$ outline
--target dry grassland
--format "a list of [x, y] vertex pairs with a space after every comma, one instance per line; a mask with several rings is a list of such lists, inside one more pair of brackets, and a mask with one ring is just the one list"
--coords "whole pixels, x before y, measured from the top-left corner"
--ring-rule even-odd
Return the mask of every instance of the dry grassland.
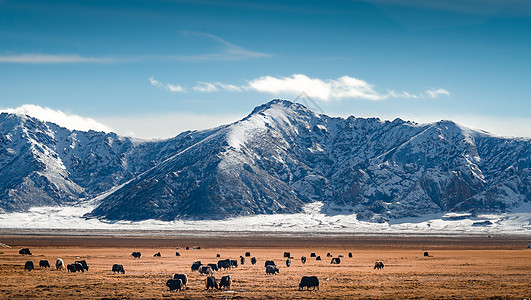
[[[0, 236], [0, 243], [9, 244], [12, 248], [0, 248], [0, 298], [13, 299], [37, 298], [42, 299], [271, 299], [502, 299], [531, 298], [531, 249], [527, 249], [527, 239], [508, 239], [488, 240], [469, 238], [451, 238], [443, 239], [431, 237], [404, 238], [394, 237], [324, 237], [318, 238], [261, 236], [247, 237], [187, 237], [183, 238], [119, 237]], [[214, 263], [223, 258], [237, 259], [247, 251], [257, 258], [258, 263], [252, 266], [248, 256], [245, 264], [231, 270], [215, 272], [214, 276], [219, 280], [224, 275], [232, 275], [233, 285], [230, 291], [205, 291], [205, 277], [189, 270], [193, 261], [200, 260], [204, 263]], [[84, 258], [91, 269], [84, 273], [70, 273], [56, 270], [53, 266], [58, 256], [68, 263]], [[169, 293], [165, 283], [175, 273], [187, 273], [189, 278], [188, 289]], [[320, 280], [320, 291], [298, 291], [298, 284], [302, 275], [316, 275]], [[264, 261], [273, 259], [280, 268], [280, 275], [265, 275]], [[124, 264], [125, 275], [113, 275], [111, 268], [114, 263]], [[291, 267], [285, 267], [284, 251], [290, 251], [294, 258]], [[339, 265], [331, 265], [327, 252], [335, 256], [344, 255]], [[38, 261], [46, 258], [52, 265], [52, 269], [39, 269]], [[32, 260], [36, 265], [36, 271], [24, 271], [25, 260]], [[18, 255], [18, 250], [25, 245], [31, 249], [33, 256]], [[384, 270], [373, 270], [374, 261], [384, 261]], [[314, 251], [324, 259], [318, 262], [309, 256]], [[142, 252], [142, 258], [134, 259], [130, 254], [134, 251]], [[201, 246], [201, 250], [184, 250], [185, 246]], [[301, 263], [300, 256], [307, 256], [307, 264]], [[432, 257], [423, 257], [424, 250], [428, 250]], [[159, 250], [163, 257], [152, 257]], [[354, 258], [348, 258], [348, 252], [353, 252]], [[175, 256], [177, 250], [182, 256]]]

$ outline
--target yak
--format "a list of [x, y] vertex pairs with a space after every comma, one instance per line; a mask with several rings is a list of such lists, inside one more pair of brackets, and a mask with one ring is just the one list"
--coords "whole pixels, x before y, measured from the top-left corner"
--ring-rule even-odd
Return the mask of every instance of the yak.
[[232, 282], [231, 276], [230, 275], [226, 275], [221, 278], [219, 285], [219, 289], [223, 289], [221, 288], [225, 287], [230, 290]]
[[182, 279], [169, 279], [166, 283], [166, 287], [167, 285], [170, 291], [171, 292], [175, 290], [179, 290], [180, 291], [182, 290], [184, 286], [181, 280]]
[[251, 264], [254, 264], [252, 265], [256, 264], [257, 261], [256, 257], [252, 257], [251, 260]]
[[202, 265], [201, 261], [194, 261], [191, 267], [191, 270], [194, 271], [198, 271]]
[[209, 266], [210, 266], [213, 272], [214, 271], [218, 271], [219, 269], [217, 264], [213, 263], [210, 263], [206, 265]]
[[113, 264], [112, 269], [113, 274], [120, 273], [125, 274], [125, 272], [124, 268], [122, 264]]
[[206, 279], [205, 284], [206, 282], [206, 288], [207, 290], [211, 288], [214, 289], [214, 288], [219, 289], [218, 283], [217, 282], [214, 276], [208, 276]]
[[377, 261], [376, 263], [375, 261], [374, 269], [378, 269], [379, 270], [384, 268], [384, 266], [383, 262], [379, 261]]
[[236, 260], [230, 260], [230, 263], [231, 267], [236, 267], [234, 268], [238, 267], [238, 261]]
[[302, 256], [301, 259], [301, 263], [304, 264], [306, 263], [307, 258], [304, 256]]
[[341, 261], [339, 257], [337, 258], [332, 258], [331, 263], [332, 264], [340, 264]]
[[290, 267], [291, 265], [291, 259], [287, 258], [289, 259], [286, 259], [286, 267]]
[[267, 260], [265, 263], [265, 267], [272, 266], [276, 266], [275, 262], [271, 260]]
[[276, 275], [275, 274], [275, 273], [279, 273], [279, 269], [275, 266], [274, 265], [270, 265], [266, 267], [266, 274]]
[[188, 278], [186, 274], [174, 274], [173, 277], [173, 279], [180, 279], [182, 283], [183, 287], [187, 285], [188, 281]]
[[84, 271], [88, 271], [89, 269], [89, 268], [85, 260], [81, 260], [79, 261], [75, 261], [75, 263], [79, 263], [82, 267]]
[[311, 286], [315, 291], [316, 287], [318, 291], [319, 289], [319, 279], [315, 276], [303, 276], [299, 285], [299, 290], [304, 289], [302, 288], [306, 287], [308, 291]]
[[30, 248], [23, 248], [19, 250], [19, 254], [24, 255], [32, 255], [32, 254], [29, 249]]
[[199, 272], [200, 274], [211, 275], [213, 274], [212, 268], [209, 266], [202, 266], [199, 268]]
[[132, 254], [130, 254], [134, 257], [132, 258], [136, 258], [139, 259], [141, 256], [141, 252], [132, 252]]
[[224, 260], [219, 260], [217, 264], [218, 264], [218, 268], [220, 269], [224, 268], [222, 269], [230, 269], [231, 267], [230, 259], [226, 259]]
[[84, 270], [83, 266], [79, 263], [71, 263], [73, 264], [68, 264], [67, 267], [68, 271], [73, 273], [78, 272], [84, 272]]
[[56, 263], [55, 265], [57, 270], [65, 269], [64, 268], [64, 262], [61, 258], [57, 258]]
[[49, 261], [47, 260], [40, 260], [39, 263], [39, 267], [44, 268], [49, 268], [51, 267]]
[[34, 265], [33, 261], [26, 261], [24, 268], [25, 271], [30, 271], [34, 270]]

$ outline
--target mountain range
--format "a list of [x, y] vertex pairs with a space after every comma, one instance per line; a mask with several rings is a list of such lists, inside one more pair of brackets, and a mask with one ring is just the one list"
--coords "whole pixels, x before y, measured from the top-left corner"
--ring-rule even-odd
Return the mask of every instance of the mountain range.
[[301, 212], [306, 204], [321, 201], [325, 214], [356, 214], [357, 219], [377, 222], [444, 212], [507, 212], [531, 200], [531, 140], [527, 138], [507, 138], [465, 128], [451, 121], [422, 124], [402, 120], [384, 121], [377, 118], [338, 118], [316, 113], [299, 104], [283, 100], [273, 100], [256, 108], [245, 118], [234, 123], [203, 131], [186, 131], [171, 139], [146, 141], [119, 136], [115, 133], [72, 131], [49, 122], [43, 122], [29, 116], [0, 113], [0, 212], [25, 211], [32, 207], [70, 205], [99, 196], [96, 208], [85, 216], [111, 220], [127, 220], [224, 219], [238, 216]]

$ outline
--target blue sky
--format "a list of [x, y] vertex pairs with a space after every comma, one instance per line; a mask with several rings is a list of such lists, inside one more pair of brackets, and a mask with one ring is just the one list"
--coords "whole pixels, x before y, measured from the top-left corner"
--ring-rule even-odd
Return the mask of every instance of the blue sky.
[[25, 113], [75, 124], [141, 137], [170, 137], [186, 129], [200, 129], [234, 121], [246, 115], [256, 106], [275, 98], [294, 100], [303, 91], [327, 114], [335, 116], [358, 116], [391, 119], [397, 117], [422, 122], [450, 119], [466, 126], [483, 129], [499, 135], [531, 136], [530, 80], [531, 76], [531, 4], [524, 0], [487, 0], [409, 1], [387, 0], [363, 1], [127, 1], [113, 0], [91, 1], [50, 1], [0, 0], [0, 110]]

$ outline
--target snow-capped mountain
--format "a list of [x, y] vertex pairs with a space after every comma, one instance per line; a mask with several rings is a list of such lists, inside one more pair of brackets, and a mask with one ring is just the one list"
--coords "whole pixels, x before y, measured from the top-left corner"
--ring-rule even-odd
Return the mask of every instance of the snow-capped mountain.
[[39, 205], [65, 204], [83, 198], [90, 198], [119, 185], [124, 184], [103, 198], [97, 207], [89, 215], [112, 220], [179, 219], [222, 219], [234, 216], [301, 212], [304, 205], [316, 201], [324, 202], [322, 210], [328, 214], [357, 214], [357, 219], [381, 222], [388, 219], [451, 211], [507, 211], [531, 200], [531, 140], [498, 137], [464, 128], [450, 121], [442, 121], [431, 124], [418, 124], [397, 119], [391, 122], [372, 118], [334, 118], [314, 113], [301, 105], [286, 101], [274, 100], [257, 108], [245, 118], [235, 123], [204, 131], [185, 132], [170, 140], [147, 142], [134, 141], [111, 133], [70, 131], [50, 123], [43, 123], [32, 118], [6, 114], [0, 115], [0, 207], [7, 211], [20, 210]]

